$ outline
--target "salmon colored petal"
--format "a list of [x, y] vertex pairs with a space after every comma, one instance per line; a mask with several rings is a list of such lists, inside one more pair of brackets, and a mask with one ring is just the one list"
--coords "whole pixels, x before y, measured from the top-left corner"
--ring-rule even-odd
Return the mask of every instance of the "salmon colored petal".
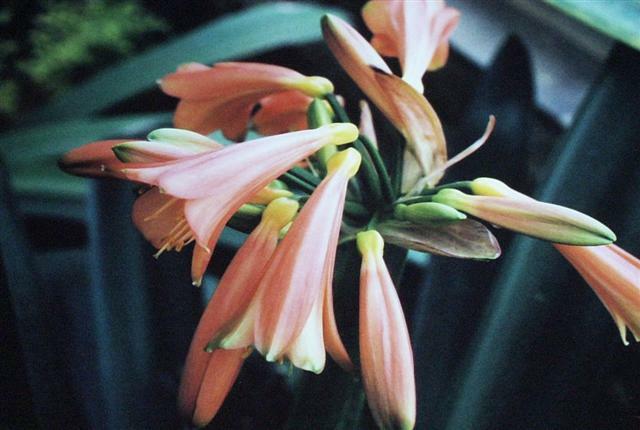
[[292, 90], [310, 96], [321, 96], [333, 91], [333, 85], [327, 79], [320, 77], [309, 77], [287, 68], [267, 64], [230, 62], [217, 64], [211, 68], [205, 68], [201, 65], [189, 65], [163, 78], [160, 82], [161, 87], [165, 93], [181, 99], [175, 114], [174, 123], [177, 127], [185, 128], [207, 134], [221, 128], [225, 136], [233, 140], [241, 140], [246, 133], [249, 117], [255, 105], [264, 97]]
[[242, 96], [256, 92], [287, 90], [294, 82], [305, 78], [305, 76], [293, 70], [283, 67], [267, 64], [235, 62], [219, 63], [209, 68], [181, 68], [176, 72], [163, 77], [160, 81], [161, 88], [166, 94], [183, 99], [192, 100], [206, 100], [214, 98], [229, 98], [238, 95]]
[[446, 7], [443, 1], [425, 0], [403, 1], [374, 0], [369, 2], [363, 7], [362, 16], [373, 34], [372, 44], [384, 55], [398, 57], [403, 71], [403, 79], [416, 89], [419, 93], [423, 92], [422, 78], [428, 67], [434, 69], [444, 64], [448, 53], [448, 39], [458, 22], [460, 13], [455, 9]]
[[313, 99], [305, 95], [298, 91], [288, 91], [266, 97], [260, 100], [260, 108], [257, 113], [253, 116], [252, 121], [253, 125], [258, 132], [263, 135], [270, 135], [299, 130], [307, 129], [307, 110], [310, 104]]
[[640, 341], [640, 262], [637, 258], [615, 245], [595, 246], [585, 247], [554, 244], [556, 248], [574, 267], [591, 287], [598, 296], [612, 316], [619, 329], [623, 343], [628, 344], [626, 337], [627, 326], [637, 341]]
[[[441, 123], [435, 111], [426, 99], [409, 85], [394, 75], [376, 72], [376, 80], [389, 98], [389, 103], [393, 107], [396, 120], [396, 126], [407, 140], [407, 148], [405, 152], [405, 169], [403, 175], [402, 192], [408, 192], [420, 178], [429, 175], [429, 180], [425, 185], [432, 186], [436, 184], [445, 172], [440, 169], [447, 162], [447, 151], [445, 138]], [[415, 161], [419, 170], [417, 175], [411, 170], [410, 160]], [[436, 171], [440, 171], [439, 175], [431, 175]]]
[[[212, 353], [205, 373], [200, 385], [193, 412], [192, 421], [197, 427], [203, 427], [211, 421], [218, 411], [236, 380], [247, 355], [247, 351], [243, 349], [236, 350], [217, 350]], [[192, 404], [185, 401], [183, 406], [181, 398], [181, 408], [185, 414]]]
[[359, 127], [360, 134], [364, 136], [377, 148], [377, 137], [374, 126], [372, 113], [368, 103], [364, 100], [361, 100], [359, 104], [361, 112], [360, 118]]
[[332, 285], [336, 253], [336, 249], [332, 249], [333, 252], [327, 257], [327, 266], [325, 269], [325, 286], [323, 316], [323, 337], [326, 350], [336, 363], [346, 371], [349, 372], [353, 371], [353, 364], [339, 334], [335, 317], [333, 302], [333, 290]]
[[[394, 286], [382, 256], [382, 239], [378, 233], [373, 230], [358, 234], [358, 245], [363, 257], [360, 278], [360, 359], [365, 390], [372, 415], [380, 428], [389, 429], [413, 429], [416, 415], [416, 401], [413, 357], [409, 335], [401, 305]], [[371, 241], [373, 235], [373, 246], [362, 243]]]
[[199, 133], [206, 134], [221, 129], [225, 137], [231, 140], [238, 141], [243, 139], [246, 134], [251, 112], [258, 101], [270, 93], [265, 91], [255, 94], [238, 98], [216, 98], [209, 100], [196, 101], [184, 99], [179, 102], [174, 115], [174, 123], [176, 127], [192, 130]]
[[204, 350], [210, 348], [211, 343], [226, 335], [246, 312], [256, 292], [259, 281], [263, 274], [267, 264], [276, 247], [280, 229], [292, 219], [298, 208], [297, 202], [284, 198], [270, 203], [264, 211], [261, 222], [247, 238], [245, 242], [238, 250], [221, 279], [200, 320], [191, 342], [185, 363], [182, 379], [180, 394], [181, 403], [185, 409], [194, 402], [198, 392], [198, 381], [203, 380], [211, 354]]
[[348, 181], [356, 172], [360, 162], [359, 152], [351, 148], [335, 155], [330, 160], [328, 166], [329, 173], [317, 188], [305, 205], [277, 249], [261, 282], [262, 299], [258, 308], [254, 335], [256, 348], [270, 361], [280, 361], [301, 333], [317, 301], [323, 301], [328, 279], [332, 279], [333, 274], [326, 273], [326, 269], [332, 269], [334, 265], [329, 265], [325, 262], [334, 255], [337, 242]]
[[[384, 61], [362, 36], [347, 23], [336, 17], [328, 15], [323, 18], [323, 31], [326, 42], [337, 60], [359, 87], [393, 124], [407, 140], [407, 150], [413, 158], [418, 167], [417, 174], [409, 175], [410, 180], [403, 180], [403, 192], [410, 190], [417, 180], [435, 170], [446, 162], [446, 143], [440, 122], [437, 115], [426, 99], [412, 87], [401, 79], [393, 75]], [[431, 181], [434, 185], [440, 177], [433, 177]]]
[[381, 70], [386, 73], [392, 73], [388, 66], [371, 45], [352, 27], [340, 18], [327, 14], [322, 20], [322, 27], [324, 38], [328, 46], [342, 67], [358, 86], [389, 119], [397, 126], [394, 120], [394, 110], [388, 103], [387, 98], [375, 77], [374, 69]]
[[132, 217], [134, 224], [143, 235], [155, 248], [163, 250], [180, 249], [194, 238], [184, 216], [184, 201], [162, 193], [156, 188], [152, 188], [137, 198], [133, 206]]
[[121, 162], [115, 155], [111, 148], [127, 140], [121, 139], [116, 140], [106, 140], [93, 142], [67, 152], [58, 162], [59, 166], [68, 173], [80, 176], [95, 177], [113, 177], [121, 179], [126, 179], [125, 175], [121, 173], [121, 169], [125, 167], [125, 163]]

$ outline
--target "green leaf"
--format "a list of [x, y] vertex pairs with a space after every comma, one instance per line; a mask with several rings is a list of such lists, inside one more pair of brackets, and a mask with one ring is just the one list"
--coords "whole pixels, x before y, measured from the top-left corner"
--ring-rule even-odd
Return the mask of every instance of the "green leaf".
[[277, 2], [259, 5], [239, 13], [226, 16], [120, 64], [113, 66], [81, 85], [65, 93], [43, 108], [27, 116], [24, 122], [32, 122], [84, 116], [104, 109], [154, 86], [157, 79], [175, 70], [178, 65], [189, 62], [213, 63], [225, 60], [240, 59], [283, 46], [299, 45], [321, 40], [320, 17], [327, 12], [345, 16], [338, 11], [307, 4]]
[[548, 3], [585, 24], [609, 36], [634, 48], [640, 50], [640, 0], [604, 1], [564, 0], [544, 0]]

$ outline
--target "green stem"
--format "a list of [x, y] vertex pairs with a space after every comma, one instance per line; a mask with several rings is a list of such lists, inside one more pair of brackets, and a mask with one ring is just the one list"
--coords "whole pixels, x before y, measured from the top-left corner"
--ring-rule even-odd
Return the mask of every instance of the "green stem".
[[346, 112], [335, 96], [336, 95], [332, 93], [325, 95], [325, 98], [330, 105], [338, 122], [351, 123], [351, 121]]
[[442, 189], [451, 188], [461, 190], [463, 191], [471, 189], [470, 188], [471, 181], [459, 181], [440, 185], [436, 187], [425, 190], [419, 195], [411, 197], [405, 198], [400, 198], [395, 201], [394, 204], [411, 204], [431, 201], [432, 196]]
[[370, 155], [377, 172], [379, 176], [382, 187], [382, 192], [388, 204], [390, 204], [394, 201], [395, 197], [390, 177], [385, 164], [378, 150], [366, 136], [360, 135], [358, 139], [362, 142], [367, 151]]
[[287, 184], [288, 186], [297, 187], [306, 192], [312, 193], [316, 189], [315, 185], [311, 184], [303, 179], [300, 178], [294, 174], [290, 172], [285, 172], [280, 178], [283, 182]]

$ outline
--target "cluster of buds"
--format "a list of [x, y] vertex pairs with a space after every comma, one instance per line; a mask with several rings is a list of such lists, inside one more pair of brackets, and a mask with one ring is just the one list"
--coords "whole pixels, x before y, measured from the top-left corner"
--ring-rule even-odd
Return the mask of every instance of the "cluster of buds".
[[[380, 428], [413, 429], [416, 412], [415, 386], [411, 344], [402, 308], [383, 256], [384, 243], [457, 258], [494, 259], [500, 255], [499, 243], [482, 221], [554, 243], [595, 290], [624, 334], [628, 325], [637, 339], [640, 332], [640, 261], [611, 244], [616, 235], [596, 219], [561, 206], [539, 202], [489, 178], [437, 185], [447, 169], [483, 145], [496, 123], [491, 117], [485, 134], [462, 153], [448, 160], [444, 134], [437, 114], [423, 95], [423, 74], [445, 64], [449, 49], [448, 39], [460, 14], [440, 1], [370, 1], [363, 9], [363, 18], [373, 34], [371, 44], [346, 22], [334, 16], [325, 16], [321, 24], [327, 44], [345, 71], [402, 136], [402, 142], [378, 142], [369, 106], [363, 101], [359, 128], [352, 124], [329, 79], [304, 75], [279, 66], [251, 63], [187, 64], [158, 82], [165, 93], [180, 99], [174, 118], [175, 128], [152, 131], [146, 140], [111, 140], [91, 143], [66, 154], [60, 164], [68, 172], [88, 176], [110, 176], [141, 183], [143, 191], [133, 206], [133, 223], [160, 253], [193, 243], [192, 282], [199, 286], [223, 228], [227, 225], [250, 233], [225, 272], [198, 325], [185, 364], [179, 395], [180, 410], [198, 425], [205, 425], [213, 418], [235, 380], [246, 357], [255, 349], [269, 361], [286, 362], [317, 374], [324, 370], [326, 351], [346, 371], [361, 375], [371, 413]], [[358, 361], [354, 361], [340, 338], [333, 308], [333, 273], [338, 243], [356, 247], [361, 253]], [[221, 145], [206, 135], [219, 130], [235, 144]], [[402, 73], [394, 74], [381, 55], [398, 58]], [[397, 153], [398, 164], [383, 159], [377, 145]], [[249, 128], [264, 136], [245, 141]]]

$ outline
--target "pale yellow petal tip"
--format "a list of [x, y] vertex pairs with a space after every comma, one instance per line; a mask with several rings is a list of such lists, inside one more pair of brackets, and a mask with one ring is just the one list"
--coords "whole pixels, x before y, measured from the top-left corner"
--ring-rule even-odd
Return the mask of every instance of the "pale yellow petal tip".
[[299, 90], [309, 96], [314, 97], [320, 97], [334, 92], [334, 86], [332, 82], [326, 78], [319, 76], [309, 76], [303, 78], [299, 80], [295, 83], [294, 88]]
[[494, 178], [484, 177], [473, 179], [470, 185], [471, 191], [476, 195], [501, 197], [522, 198], [528, 198], [527, 196], [511, 188], [503, 182]]
[[299, 208], [299, 203], [296, 201], [286, 197], [282, 197], [274, 200], [267, 206], [263, 213], [262, 218], [265, 221], [273, 222], [279, 231], [290, 222], [296, 214]]
[[327, 143], [337, 145], [341, 145], [353, 142], [358, 138], [359, 132], [358, 128], [354, 124], [348, 123], [335, 123], [326, 125], [319, 128], [330, 134], [332, 139]]
[[362, 255], [372, 252], [377, 255], [382, 255], [384, 247], [384, 241], [381, 235], [375, 230], [369, 230], [357, 233], [356, 240], [358, 249]]
[[327, 170], [329, 174], [339, 169], [346, 169], [348, 177], [353, 177], [357, 172], [361, 163], [361, 156], [359, 152], [353, 148], [349, 148], [347, 149], [336, 153], [330, 158], [327, 164]]

